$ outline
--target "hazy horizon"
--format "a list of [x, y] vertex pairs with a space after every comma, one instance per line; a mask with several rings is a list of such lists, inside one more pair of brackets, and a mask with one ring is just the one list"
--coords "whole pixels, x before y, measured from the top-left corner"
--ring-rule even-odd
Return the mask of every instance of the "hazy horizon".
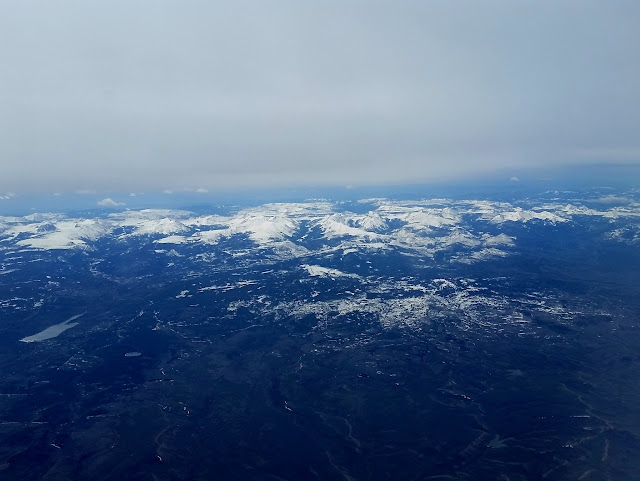
[[640, 147], [636, 131], [640, 121], [639, 58], [635, 47], [640, 44], [640, 5], [633, 2], [602, 3], [569, 1], [549, 3], [477, 2], [269, 2], [133, 2], [5, 1], [0, 6], [0, 56], [5, 72], [0, 79], [0, 194], [96, 191], [224, 190], [318, 185], [337, 186], [450, 182], [489, 176], [509, 178], [555, 166], [640, 165]]

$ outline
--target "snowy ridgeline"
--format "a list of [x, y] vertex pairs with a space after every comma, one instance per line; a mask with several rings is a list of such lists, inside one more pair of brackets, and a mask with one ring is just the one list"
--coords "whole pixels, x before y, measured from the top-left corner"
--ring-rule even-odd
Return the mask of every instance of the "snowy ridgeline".
[[[438, 278], [423, 282], [408, 278], [403, 279], [385, 278], [378, 276], [360, 276], [321, 266], [304, 264], [299, 267], [302, 282], [309, 278], [313, 283], [314, 289], [309, 296], [294, 296], [290, 299], [278, 299], [268, 295], [263, 288], [268, 281], [244, 280], [219, 286], [211, 286], [200, 288], [191, 294], [187, 291], [181, 291], [175, 298], [189, 297], [191, 302], [209, 302], [198, 296], [206, 295], [207, 291], [216, 291], [221, 294], [234, 290], [242, 291], [242, 296], [231, 296], [227, 303], [224, 296], [216, 296], [216, 303], [226, 306], [227, 315], [232, 319], [240, 308], [245, 309], [254, 314], [256, 319], [272, 316], [277, 320], [314, 315], [320, 328], [331, 322], [345, 323], [345, 316], [352, 319], [362, 316], [379, 323], [383, 328], [402, 327], [420, 330], [438, 318], [459, 319], [459, 329], [472, 329], [477, 326], [498, 331], [509, 325], [514, 326], [524, 332], [532, 324], [530, 315], [525, 316], [522, 312], [534, 312], [548, 316], [560, 324], [571, 323], [576, 316], [587, 315], [609, 315], [595, 306], [582, 303], [577, 306], [568, 306], [560, 293], [551, 290], [537, 291], [511, 297], [494, 289], [505, 279]], [[343, 282], [333, 294], [326, 293], [326, 283]], [[270, 275], [277, 276], [281, 274], [271, 271]]]
[[[59, 214], [34, 214], [23, 217], [0, 217], [0, 246], [36, 249], [79, 249], [91, 247], [91, 243], [108, 236], [121, 240], [139, 236], [152, 236], [153, 241], [167, 246], [192, 243], [213, 244], [238, 234], [247, 236], [258, 248], [279, 247], [290, 257], [308, 254], [307, 236], [312, 232], [325, 241], [344, 240], [344, 249], [386, 249], [399, 248], [428, 254], [455, 244], [474, 249], [475, 255], [459, 260], [466, 263], [507, 254], [501, 248], [513, 245], [514, 238], [499, 231], [510, 224], [535, 222], [552, 225], [579, 221], [585, 218], [600, 218], [611, 222], [610, 238], [636, 242], [640, 237], [640, 203], [630, 201], [625, 205], [598, 210], [575, 204], [549, 204], [529, 205], [526, 209], [506, 202], [480, 201], [454, 201], [443, 199], [412, 201], [392, 201], [384, 199], [368, 199], [360, 202], [373, 207], [368, 213], [338, 212], [338, 205], [327, 201], [316, 202], [271, 204], [242, 210], [231, 216], [197, 215], [186, 211], [154, 209], [121, 212], [95, 218], [72, 218]], [[627, 222], [624, 226], [616, 225], [617, 220]], [[629, 221], [635, 222], [630, 228]]]

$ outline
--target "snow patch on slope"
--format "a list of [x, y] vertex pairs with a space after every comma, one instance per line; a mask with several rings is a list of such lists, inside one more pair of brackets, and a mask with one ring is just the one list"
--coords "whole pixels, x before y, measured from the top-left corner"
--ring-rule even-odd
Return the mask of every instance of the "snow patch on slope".
[[498, 224], [506, 222], [521, 222], [526, 223], [531, 221], [538, 220], [554, 223], [561, 223], [568, 222], [569, 219], [549, 211], [545, 211], [523, 210], [520, 206], [510, 211], [502, 212], [494, 216], [491, 220], [492, 223]]
[[348, 277], [356, 278], [360, 277], [354, 274], [345, 273], [337, 269], [328, 268], [315, 265], [310, 265], [304, 264], [300, 266], [307, 271], [310, 276], [319, 277], [327, 277], [331, 278], [342, 277]]

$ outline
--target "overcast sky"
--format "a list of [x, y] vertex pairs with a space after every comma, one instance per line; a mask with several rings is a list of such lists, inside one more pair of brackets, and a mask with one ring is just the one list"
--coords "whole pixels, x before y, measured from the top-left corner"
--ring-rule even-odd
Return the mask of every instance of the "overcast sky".
[[386, 1], [177, 1], [147, 0], [40, 1], [2, 0], [0, 4], [0, 191], [131, 190], [197, 188], [216, 189], [250, 185], [353, 184], [430, 181], [462, 178], [499, 169], [514, 170], [560, 163], [640, 162], [640, 3], [636, 1]]

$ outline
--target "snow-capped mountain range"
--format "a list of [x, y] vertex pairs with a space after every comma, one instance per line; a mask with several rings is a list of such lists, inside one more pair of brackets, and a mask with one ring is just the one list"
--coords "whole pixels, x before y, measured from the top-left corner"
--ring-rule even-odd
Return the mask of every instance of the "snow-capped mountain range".
[[21, 217], [0, 217], [0, 247], [30, 249], [90, 249], [94, 242], [105, 237], [123, 240], [147, 235], [160, 246], [183, 244], [216, 244], [222, 239], [239, 235], [246, 236], [258, 249], [275, 248], [285, 257], [308, 255], [310, 247], [305, 240], [309, 235], [315, 235], [335, 248], [346, 252], [364, 249], [398, 249], [403, 252], [431, 256], [436, 252], [457, 245], [469, 250], [469, 256], [459, 258], [459, 262], [473, 262], [485, 258], [506, 255], [516, 239], [507, 233], [509, 224], [541, 223], [550, 225], [577, 222], [585, 218], [597, 218], [610, 222], [610, 237], [635, 242], [639, 240], [640, 203], [634, 202], [605, 209], [595, 209], [576, 204], [544, 203], [523, 208], [510, 203], [481, 200], [456, 201], [444, 199], [412, 201], [396, 201], [384, 199], [367, 199], [359, 202], [371, 209], [363, 214], [343, 210], [340, 204], [327, 201], [269, 204], [240, 210], [231, 216], [199, 215], [182, 210], [149, 209], [133, 211], [128, 210], [93, 218], [74, 218], [61, 214], [34, 214]]
[[[91, 275], [109, 277], [104, 268], [121, 253], [155, 260], [173, 273], [168, 278], [176, 285], [175, 300], [231, 292], [241, 293], [242, 300], [229, 299], [224, 314], [233, 317], [237, 308], [247, 309], [258, 316], [295, 317], [310, 315], [327, 320], [356, 313], [370, 313], [384, 326], [405, 325], [418, 328], [427, 319], [464, 311], [466, 322], [501, 325], [504, 319], [513, 319], [517, 327], [528, 323], [519, 313], [528, 309], [548, 313], [559, 319], [576, 313], [559, 302], [548, 302], [554, 296], [551, 291], [531, 297], [506, 298], [491, 287], [499, 281], [469, 279], [463, 266], [520, 255], [525, 244], [543, 234], [569, 228], [582, 229], [606, 243], [638, 244], [640, 240], [640, 203], [630, 200], [621, 205], [594, 208], [578, 202], [530, 202], [526, 205], [484, 200], [459, 200], [439, 199], [404, 201], [374, 198], [347, 205], [324, 200], [295, 203], [275, 203], [238, 210], [226, 216], [163, 209], [125, 210], [94, 217], [75, 217], [49, 213], [0, 218], [0, 250], [4, 256], [0, 269], [5, 281], [26, 268], [23, 254], [29, 252], [35, 262], [45, 253], [80, 252], [91, 258]], [[272, 282], [283, 282], [290, 273], [294, 282], [310, 283], [312, 291], [300, 297], [266, 295], [262, 289]], [[450, 265], [452, 277], [441, 279], [443, 273], [437, 269], [427, 276], [401, 267], [392, 272], [378, 264], [386, 255], [396, 265], [402, 257], [419, 269]], [[6, 298], [2, 305], [21, 310], [23, 302]], [[226, 271], [242, 277], [216, 279]], [[44, 280], [42, 298], [46, 299], [50, 289]], [[115, 246], [113, 251], [101, 251], [103, 245]], [[41, 297], [28, 302], [42, 304]], [[532, 304], [534, 298], [548, 300]]]

